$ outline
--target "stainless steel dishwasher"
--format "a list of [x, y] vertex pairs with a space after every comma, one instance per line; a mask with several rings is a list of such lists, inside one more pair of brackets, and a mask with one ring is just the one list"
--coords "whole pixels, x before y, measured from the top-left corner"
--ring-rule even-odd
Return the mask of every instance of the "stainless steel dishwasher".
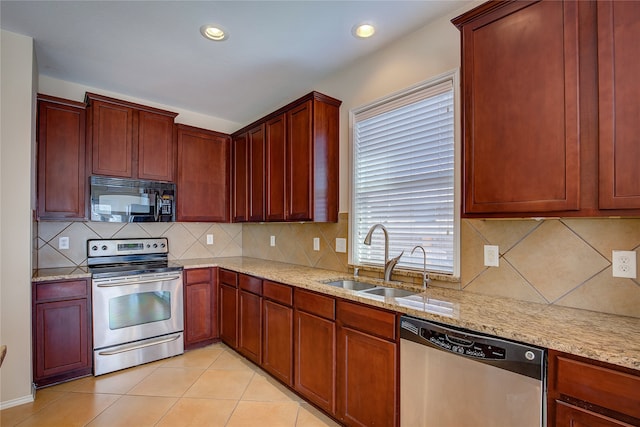
[[412, 427], [430, 426], [437, 427], [513, 427], [538, 427], [546, 425], [545, 415], [546, 393], [546, 353], [544, 349], [402, 315], [400, 328], [401, 412], [401, 426]]

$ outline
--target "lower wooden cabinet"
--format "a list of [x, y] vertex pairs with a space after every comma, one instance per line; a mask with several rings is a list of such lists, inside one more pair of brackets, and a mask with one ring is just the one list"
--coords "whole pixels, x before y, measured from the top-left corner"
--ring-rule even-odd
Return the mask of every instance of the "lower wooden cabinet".
[[337, 318], [338, 322], [337, 357], [337, 417], [349, 426], [395, 426], [399, 424], [398, 344], [396, 338], [396, 317], [395, 313], [364, 306], [359, 304], [338, 300]]
[[333, 298], [295, 289], [294, 297], [294, 388], [298, 393], [330, 414], [335, 415], [335, 380], [336, 346], [335, 302]]
[[239, 279], [238, 325], [238, 351], [256, 364], [260, 365], [262, 361], [262, 280], [251, 276], [240, 274]]
[[186, 349], [208, 344], [219, 338], [218, 319], [218, 300], [217, 302], [218, 289], [216, 269], [212, 268], [204, 268], [200, 269], [195, 269], [185, 270], [184, 289], [184, 317], [185, 321], [184, 344]]
[[264, 280], [263, 285], [263, 315], [262, 366], [265, 370], [288, 386], [293, 386], [293, 289], [289, 286]]
[[219, 269], [219, 308], [220, 312], [219, 316], [220, 324], [220, 338], [226, 344], [235, 349], [238, 349], [238, 302], [237, 273], [222, 269]]
[[548, 390], [549, 412], [548, 425], [560, 427], [589, 427], [640, 426], [640, 375], [637, 371], [572, 355], [550, 350], [548, 356]]
[[34, 384], [38, 387], [92, 374], [93, 365], [92, 360], [90, 316], [90, 291], [88, 279], [41, 282], [32, 284], [33, 306], [33, 372]]

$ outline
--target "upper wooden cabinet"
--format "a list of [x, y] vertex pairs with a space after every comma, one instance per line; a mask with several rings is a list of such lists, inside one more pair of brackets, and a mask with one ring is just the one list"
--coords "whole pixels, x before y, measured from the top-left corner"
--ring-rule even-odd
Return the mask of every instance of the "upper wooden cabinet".
[[89, 145], [92, 157], [91, 166], [92, 174], [163, 181], [173, 181], [175, 166], [175, 147], [173, 133], [174, 119], [177, 113], [170, 112], [90, 93], [86, 93], [86, 101], [89, 106]]
[[640, 68], [633, 45], [640, 35], [640, 5], [630, 2], [542, 1], [520, 2], [488, 2], [453, 20], [462, 33], [463, 162], [463, 216], [472, 217], [637, 215], [640, 211], [640, 179], [633, 169], [640, 159], [640, 149], [633, 141], [633, 124], [640, 113], [640, 90], [632, 83]]
[[[233, 136], [240, 136], [264, 124], [264, 143], [263, 162], [265, 170], [266, 182], [262, 184], [265, 210], [264, 219], [268, 221], [303, 221], [336, 222], [338, 217], [339, 129], [339, 108], [342, 102], [317, 92], [312, 92], [239, 131]], [[255, 162], [247, 176], [255, 178], [260, 175], [254, 172], [259, 169], [260, 161], [257, 157], [252, 155]], [[257, 193], [253, 193], [251, 205], [260, 203]], [[251, 186], [258, 189], [261, 183], [254, 181]], [[251, 147], [255, 148], [260, 144], [258, 138]], [[251, 221], [260, 221], [252, 218]]]
[[637, 81], [640, 71], [637, 42], [640, 38], [640, 2], [598, 1], [597, 5], [598, 45], [599, 131], [599, 165], [600, 169], [599, 202], [600, 209], [640, 209], [640, 175], [637, 169], [640, 158], [640, 144], [638, 144], [638, 120], [640, 116], [640, 86]]
[[85, 202], [86, 197], [85, 148], [85, 105], [81, 103], [39, 94], [38, 99], [37, 135], [38, 139], [38, 176], [37, 181], [38, 219], [45, 220], [55, 219], [72, 220], [85, 220], [87, 216]]
[[178, 169], [177, 184], [177, 203], [176, 207], [177, 221], [229, 222], [230, 216], [230, 189], [229, 185], [230, 153], [230, 147], [231, 141], [229, 135], [184, 125], [178, 123], [177, 128]]
[[252, 129], [233, 138], [233, 167], [232, 176], [234, 200], [233, 205], [233, 222], [264, 221], [264, 202], [265, 196], [264, 179], [264, 161], [265, 155], [264, 132], [264, 125], [260, 124]]

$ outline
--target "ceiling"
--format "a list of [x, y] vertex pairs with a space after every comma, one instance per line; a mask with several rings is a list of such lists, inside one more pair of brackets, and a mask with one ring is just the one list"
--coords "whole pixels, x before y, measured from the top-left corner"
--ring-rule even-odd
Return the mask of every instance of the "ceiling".
[[[32, 37], [35, 41], [35, 49], [40, 74], [211, 116], [245, 125], [313, 89], [320, 80], [364, 56], [423, 26], [430, 21], [466, 5], [468, 0], [420, 1], [69, 1], [17, 1], [1, 0], [0, 5], [1, 29]], [[202, 37], [198, 29], [205, 24], [218, 24], [230, 34], [225, 42], [213, 42]], [[350, 32], [354, 25], [365, 21], [376, 24], [376, 34], [369, 39], [355, 39]]]

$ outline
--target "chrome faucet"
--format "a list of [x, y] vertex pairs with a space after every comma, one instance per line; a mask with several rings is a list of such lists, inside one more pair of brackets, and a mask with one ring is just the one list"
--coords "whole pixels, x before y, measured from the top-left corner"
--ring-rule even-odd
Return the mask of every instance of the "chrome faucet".
[[372, 226], [369, 230], [365, 238], [363, 243], [366, 245], [371, 245], [371, 239], [373, 232], [377, 227], [381, 228], [384, 234], [385, 243], [384, 262], [384, 281], [391, 281], [392, 271], [405, 251], [402, 251], [400, 255], [394, 258], [389, 259], [389, 238], [388, 233], [386, 229], [383, 225], [378, 223]]
[[417, 245], [412, 249], [411, 254], [413, 255], [414, 251], [418, 248], [422, 250], [423, 254], [423, 280], [422, 287], [423, 285], [423, 290], [426, 290], [430, 281], [428, 274], [426, 270], [426, 251], [423, 246], [419, 245]]

